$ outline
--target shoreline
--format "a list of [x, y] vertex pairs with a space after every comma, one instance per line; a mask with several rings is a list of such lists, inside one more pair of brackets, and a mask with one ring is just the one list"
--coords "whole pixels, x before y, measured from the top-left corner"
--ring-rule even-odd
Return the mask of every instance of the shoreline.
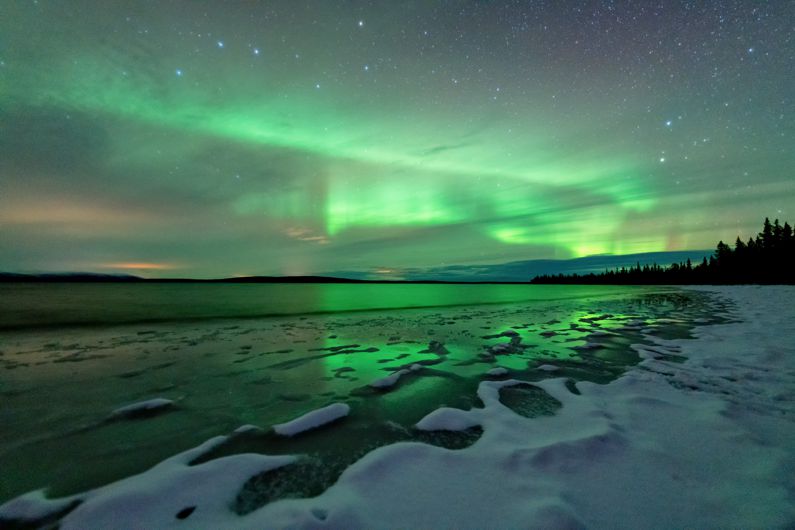
[[[392, 528], [390, 521], [399, 521], [401, 526], [451, 528], [553, 526], [600, 528], [743, 526], [750, 527], [785, 527], [795, 521], [790, 474], [795, 458], [786, 446], [795, 435], [792, 415], [795, 383], [795, 325], [789, 304], [795, 289], [760, 287], [684, 287], [731, 300], [736, 308], [722, 317], [742, 321], [694, 327], [694, 339], [663, 339], [647, 335], [653, 346], [634, 346], [642, 361], [608, 384], [576, 382], [577, 395], [566, 384], [566, 377], [531, 382], [563, 405], [554, 415], [528, 419], [515, 414], [493, 397], [500, 388], [522, 383], [511, 379], [481, 382], [478, 393], [486, 408], [434, 410], [419, 423], [452, 430], [480, 425], [484, 433], [472, 446], [454, 451], [416, 442], [401, 442], [377, 448], [347, 468], [333, 486], [312, 498], [277, 500], [240, 517], [229, 511], [223, 500], [245, 482], [246, 465], [235, 471], [240, 483], [223, 490], [204, 487], [190, 521], [194, 524], [233, 528], [305, 527]], [[87, 493], [86, 502], [62, 519], [62, 528], [78, 527], [168, 525], [186, 501], [175, 484], [191, 489], [183, 480], [187, 471], [177, 468], [157, 481], [148, 471], [136, 476], [152, 487], [145, 501], [121, 485], [135, 477]], [[40, 514], [63, 505], [64, 499], [45, 501], [34, 494], [14, 499], [0, 508], [5, 517], [22, 509]], [[210, 467], [190, 472], [208, 472], [207, 481], [217, 480]], [[232, 455], [229, 465], [244, 461]]]

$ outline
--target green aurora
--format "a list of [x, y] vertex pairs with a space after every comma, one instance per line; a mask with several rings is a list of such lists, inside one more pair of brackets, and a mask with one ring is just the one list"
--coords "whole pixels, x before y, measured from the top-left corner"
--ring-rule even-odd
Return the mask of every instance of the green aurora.
[[484, 2], [79, 2], [11, 1], [0, 12], [0, 270], [94, 270], [205, 277], [244, 274], [308, 274], [352, 269], [399, 276], [400, 268], [708, 248], [717, 240], [751, 235], [764, 215], [787, 217], [794, 203], [793, 78], [792, 4], [730, 4], [731, 17], [709, 6], [690, 12], [680, 3], [663, 13], [630, 6], [623, 17], [604, 9], [601, 2], [519, 5]]

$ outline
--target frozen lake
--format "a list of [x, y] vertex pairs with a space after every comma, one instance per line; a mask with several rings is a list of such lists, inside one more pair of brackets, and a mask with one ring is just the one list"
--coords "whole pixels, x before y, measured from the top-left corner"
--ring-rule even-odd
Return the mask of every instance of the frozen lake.
[[[247, 423], [267, 428], [333, 402], [350, 403], [353, 412], [337, 425], [289, 441], [270, 434], [243, 436], [217, 450], [216, 455], [248, 451], [272, 454], [308, 453], [317, 458], [284, 486], [266, 486], [263, 495], [247, 492], [239, 506], [246, 511], [276, 497], [317, 494], [329, 485], [346, 466], [375, 447], [411, 438], [454, 447], [472, 444], [479, 432], [433, 437], [412, 429], [422, 417], [443, 405], [467, 408], [478, 405], [477, 386], [483, 379], [517, 377], [530, 381], [556, 376], [607, 383], [639, 359], [629, 345], [643, 342], [642, 332], [674, 337], [687, 336], [694, 323], [714, 319], [701, 294], [665, 288], [492, 285], [225, 285], [179, 284], [144, 285], [86, 284], [36, 285], [3, 285], [0, 388], [2, 399], [0, 447], [0, 501], [45, 486], [56, 496], [79, 492], [140, 472], [166, 458]], [[540, 391], [509, 391], [505, 397], [521, 414], [551, 414], [559, 404]], [[173, 403], [139, 416], [110, 415], [119, 407], [159, 398]]]
[[[0, 470], [0, 522], [33, 526], [59, 521], [62, 528], [168, 526], [186, 519], [201, 527], [390, 527], [389, 521], [436, 527], [520, 526], [528, 519], [534, 527], [724, 526], [736, 520], [751, 526], [787, 526], [795, 511], [784, 492], [791, 486], [792, 452], [792, 290], [788, 288], [681, 289], [666, 287], [472, 285], [18, 285], [0, 285]], [[455, 512], [431, 500], [443, 494], [458, 506]]]

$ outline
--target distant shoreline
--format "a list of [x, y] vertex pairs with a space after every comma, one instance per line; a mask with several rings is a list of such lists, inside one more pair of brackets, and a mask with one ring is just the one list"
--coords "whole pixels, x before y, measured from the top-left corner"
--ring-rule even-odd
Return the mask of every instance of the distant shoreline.
[[39, 284], [192, 284], [200, 283], [207, 284], [366, 284], [411, 285], [584, 285], [643, 286], [667, 286], [671, 287], [697, 285], [789, 285], [788, 283], [772, 282], [757, 282], [735, 283], [705, 281], [700, 283], [672, 282], [646, 282], [622, 281], [610, 282], [599, 279], [595, 281], [587, 275], [579, 276], [577, 281], [570, 277], [563, 276], [566, 281], [548, 281], [544, 281], [537, 277], [527, 281], [490, 281], [436, 280], [373, 280], [320, 276], [260, 276], [208, 279], [186, 278], [146, 278], [129, 275], [73, 274], [46, 274], [38, 275], [32, 274], [0, 273], [0, 284], [18, 283]]
[[320, 276], [261, 276], [209, 279], [181, 278], [146, 278], [126, 275], [76, 274], [47, 274], [37, 275], [0, 273], [0, 283], [123, 283], [127, 284], [138, 283], [194, 283], [277, 284], [425, 284], [485, 284], [530, 285], [532, 281], [457, 281], [435, 280], [370, 280]]

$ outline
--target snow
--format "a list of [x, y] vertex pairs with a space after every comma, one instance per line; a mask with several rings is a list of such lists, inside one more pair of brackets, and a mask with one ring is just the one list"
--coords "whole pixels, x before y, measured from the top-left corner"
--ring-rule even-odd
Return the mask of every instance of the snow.
[[512, 350], [512, 345], [507, 343], [500, 343], [495, 345], [490, 348], [490, 352], [494, 354], [501, 354], [510, 353]]
[[[251, 527], [266, 520], [269, 526], [319, 527], [311, 509], [323, 509], [326, 527], [369, 528], [423, 527], [450, 528], [509, 527], [538, 528], [698, 528], [719, 527], [786, 528], [795, 524], [791, 477], [795, 466], [793, 408], [795, 381], [795, 348], [794, 289], [777, 287], [715, 288], [716, 293], [734, 300], [743, 323], [696, 328], [696, 339], [666, 341], [648, 336], [658, 351], [686, 356], [684, 364], [648, 359], [611, 384], [577, 383], [580, 396], [569, 392], [562, 377], [535, 383], [564, 405], [555, 416], [521, 418], [499, 403], [499, 387], [513, 381], [484, 381], [478, 390], [485, 407], [468, 410], [442, 408], [421, 419], [417, 428], [457, 430], [479, 425], [485, 430], [482, 438], [468, 449], [453, 451], [416, 443], [395, 444], [373, 451], [348, 469], [331, 489], [312, 500], [285, 500], [266, 506], [251, 516]], [[724, 377], [739, 377], [737, 383]]]
[[110, 416], [112, 418], [126, 418], [138, 416], [146, 413], [155, 411], [159, 409], [164, 409], [172, 407], [174, 405], [174, 401], [163, 398], [155, 398], [146, 401], [135, 403], [118, 408], [113, 411]]
[[551, 372], [558, 371], [560, 367], [553, 365], [547, 364], [543, 364], [538, 366], [535, 368], [542, 371]]
[[480, 421], [478, 417], [470, 412], [452, 408], [440, 408], [430, 413], [417, 423], [416, 428], [427, 431], [436, 431], [440, 430], [449, 431], [462, 431], [480, 425]]
[[388, 376], [372, 381], [370, 384], [371, 387], [380, 389], [389, 388], [395, 385], [402, 376], [416, 370], [413, 366], [420, 366], [418, 365], [413, 365], [411, 369], [403, 369], [399, 370]]
[[335, 403], [325, 407], [309, 412], [295, 419], [285, 423], [274, 425], [273, 429], [277, 434], [290, 437], [300, 434], [306, 431], [320, 427], [335, 421], [348, 415], [350, 411], [350, 406], [343, 403]]
[[[563, 404], [555, 415], [524, 418], [499, 403], [500, 389], [523, 381], [481, 381], [477, 392], [483, 406], [467, 410], [442, 407], [421, 418], [416, 427], [423, 430], [463, 430], [480, 425], [484, 435], [469, 448], [454, 451], [422, 443], [404, 442], [375, 449], [348, 468], [330, 488], [315, 498], [278, 500], [241, 517], [232, 513], [228, 505], [249, 477], [294, 461], [295, 457], [245, 454], [225, 457], [191, 466], [192, 461], [227, 439], [222, 436], [167, 460], [144, 473], [71, 498], [48, 500], [36, 491], [0, 506], [0, 518], [29, 520], [61, 510], [77, 499], [83, 503], [60, 519], [60, 528], [168, 528], [186, 524], [174, 515], [195, 505], [187, 526], [205, 528], [620, 528], [795, 528], [794, 484], [795, 452], [795, 286], [702, 287], [733, 304], [735, 323], [696, 327], [693, 339], [666, 340], [647, 335], [642, 363], [607, 385], [577, 382], [578, 395], [567, 389], [565, 377], [532, 383]], [[280, 426], [295, 434], [348, 414], [347, 405], [337, 403]], [[683, 363], [655, 357], [650, 350], [684, 357]]]
[[252, 476], [294, 462], [295, 456], [270, 456], [255, 454], [241, 454], [219, 458], [195, 465], [190, 463], [227, 441], [231, 436], [217, 436], [196, 447], [172, 457], [142, 473], [78, 495], [56, 500], [46, 499], [43, 491], [35, 491], [12, 500], [0, 507], [0, 520], [34, 521], [63, 510], [72, 503], [78, 506], [62, 519], [59, 527], [63, 530], [97, 528], [165, 528], [180, 522], [175, 515], [186, 508], [196, 507], [190, 517], [201, 520], [206, 527], [218, 527], [230, 524], [229, 507], [241, 485]]
[[69, 497], [57, 499], [48, 499], [43, 490], [37, 490], [13, 499], [0, 507], [0, 524], [3, 520], [28, 521], [36, 521], [44, 519], [63, 510], [65, 510], [74, 503], [79, 501], [73, 497]]
[[506, 368], [500, 367], [496, 367], [487, 371], [486, 374], [490, 376], [500, 376], [508, 374], [509, 372]]
[[255, 425], [247, 424], [239, 427], [234, 430], [233, 433], [238, 434], [244, 434], [256, 432], [260, 432], [263, 430]]

